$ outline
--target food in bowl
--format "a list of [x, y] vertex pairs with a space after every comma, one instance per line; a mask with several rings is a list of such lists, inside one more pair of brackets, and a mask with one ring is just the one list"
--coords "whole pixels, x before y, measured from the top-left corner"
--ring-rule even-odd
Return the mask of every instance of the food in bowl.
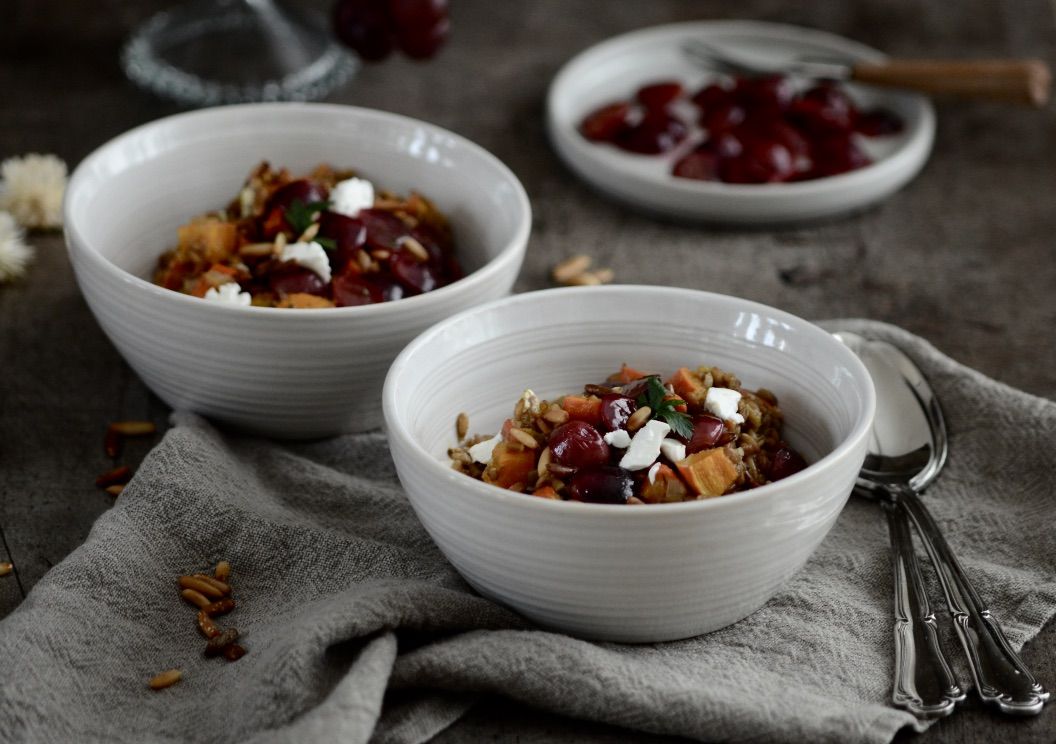
[[[895, 134], [903, 129], [901, 118], [886, 109], [860, 110], [846, 90], [833, 81], [821, 81], [799, 92], [788, 77], [774, 75], [759, 77], [736, 77], [711, 83], [690, 96], [680, 81], [658, 81], [640, 87], [632, 100], [615, 101], [593, 111], [582, 120], [580, 131], [589, 141], [611, 145], [631, 153], [659, 156], [679, 151], [670, 171], [674, 176], [689, 179], [747, 184], [811, 180], [859, 169], [873, 162], [860, 144], [859, 137], [876, 137]], [[680, 146], [692, 144], [688, 152]]]
[[178, 229], [178, 245], [161, 256], [154, 277], [155, 284], [213, 302], [284, 308], [320, 308], [353, 306], [391, 301], [428, 292], [462, 278], [449, 221], [427, 197], [413, 192], [407, 198], [385, 191], [375, 194], [374, 184], [349, 170], [340, 170], [325, 164], [298, 178], [263, 161], [249, 175], [239, 193], [225, 208], [196, 217]]
[[680, 367], [665, 383], [659, 375], [641, 372], [625, 365], [602, 384], [586, 384], [582, 394], [569, 394], [552, 401], [541, 400], [529, 389], [524, 392], [498, 434], [465, 438], [467, 423], [463, 413], [456, 424], [461, 444], [449, 451], [454, 469], [495, 486], [548, 499], [617, 504], [671, 503], [718, 497], [785, 478], [807, 466], [803, 457], [782, 439], [783, 414], [773, 393], [763, 388], [754, 391], [744, 388], [736, 376], [714, 366]]

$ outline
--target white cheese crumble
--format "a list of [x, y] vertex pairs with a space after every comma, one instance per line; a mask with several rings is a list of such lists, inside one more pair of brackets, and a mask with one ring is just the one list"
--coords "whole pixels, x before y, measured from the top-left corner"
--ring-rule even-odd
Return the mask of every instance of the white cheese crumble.
[[361, 209], [368, 209], [373, 207], [375, 199], [374, 188], [371, 182], [367, 180], [354, 177], [337, 183], [330, 192], [331, 203], [330, 210], [349, 217], [356, 217]]
[[708, 390], [704, 405], [709, 412], [724, 420], [731, 420], [735, 423], [739, 424], [744, 422], [744, 418], [737, 410], [741, 395], [738, 391], [726, 388], [712, 387]]
[[676, 463], [686, 457], [686, 446], [681, 442], [675, 439], [667, 438], [660, 443], [660, 453], [672, 463]]
[[660, 453], [660, 447], [663, 440], [670, 431], [670, 425], [657, 420], [651, 420], [636, 432], [619, 464], [622, 468], [633, 471], [647, 468], [655, 462]]
[[657, 460], [650, 468], [648, 472], [648, 478], [650, 485], [655, 484], [656, 477], [661, 467], [661, 463]]
[[249, 306], [252, 301], [251, 293], [242, 291], [240, 285], [235, 282], [230, 282], [207, 290], [204, 296], [204, 300], [214, 302], [244, 306]]
[[490, 462], [495, 447], [502, 441], [503, 437], [499, 434], [492, 438], [480, 442], [469, 448], [469, 455], [478, 463], [486, 464]]
[[625, 449], [631, 444], [631, 438], [627, 431], [622, 429], [619, 429], [603, 435], [604, 441], [611, 446], [621, 449]]
[[300, 242], [289, 244], [283, 247], [280, 259], [284, 261], [292, 261], [314, 272], [325, 282], [329, 282], [331, 278], [331, 269], [328, 257], [322, 245], [314, 241], [309, 243]]

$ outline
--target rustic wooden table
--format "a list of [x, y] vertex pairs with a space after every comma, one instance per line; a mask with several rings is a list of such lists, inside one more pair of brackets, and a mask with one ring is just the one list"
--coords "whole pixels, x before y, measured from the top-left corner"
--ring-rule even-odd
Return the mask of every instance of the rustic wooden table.
[[[550, 264], [573, 252], [590, 252], [627, 282], [688, 286], [742, 295], [812, 318], [858, 316], [893, 322], [929, 339], [943, 351], [999, 380], [1042, 396], [1056, 399], [1056, 266], [1051, 241], [1056, 231], [1056, 121], [1053, 110], [1030, 111], [983, 104], [941, 102], [935, 151], [920, 177], [885, 204], [850, 219], [795, 229], [747, 232], [662, 223], [610, 203], [573, 178], [550, 150], [542, 124], [545, 89], [556, 70], [574, 53], [605, 37], [638, 27], [688, 19], [738, 17], [787, 22], [822, 28], [904, 56], [1038, 56], [1056, 64], [1053, 6], [1044, 0], [967, 0], [955, 6], [918, 0], [861, 0], [839, 3], [724, 2], [680, 0], [495, 3], [484, 0], [453, 0], [453, 40], [438, 59], [424, 66], [396, 59], [367, 69], [329, 100], [396, 111], [449, 127], [492, 150], [518, 174], [531, 196], [536, 218], [518, 291], [543, 288]], [[168, 411], [132, 374], [100, 331], [76, 289], [60, 235], [33, 236], [38, 261], [25, 282], [0, 288], [0, 526], [0, 560], [14, 560], [18, 576], [0, 580], [0, 618], [12, 610], [43, 573], [82, 542], [110, 498], [91, 487], [94, 476], [109, 465], [101, 450], [101, 432], [109, 420], [148, 417], [164, 427]], [[130, 127], [179, 110], [132, 88], [122, 77], [117, 61], [120, 45], [130, 28], [167, 3], [157, 1], [76, 3], [48, 0], [8, 0], [0, 30], [0, 158], [32, 151], [55, 152], [74, 165], [94, 147]], [[629, 732], [527, 711], [494, 699], [440, 737], [443, 741], [510, 740], [628, 741]], [[963, 712], [938, 724], [922, 738], [928, 742], [1053, 741], [1056, 722], [1051, 711], [1032, 721], [1005, 721], [969, 702]], [[1056, 687], [1056, 624], [1050, 624], [1023, 654], [1050, 688]], [[148, 450], [150, 442], [135, 442], [129, 454], [133, 464]]]

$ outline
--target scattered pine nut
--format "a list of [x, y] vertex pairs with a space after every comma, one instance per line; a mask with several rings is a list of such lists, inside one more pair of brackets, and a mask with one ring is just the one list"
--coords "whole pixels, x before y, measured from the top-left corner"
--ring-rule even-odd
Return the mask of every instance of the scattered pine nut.
[[121, 494], [125, 488], [125, 484], [115, 484], [109, 486], [104, 489], [107, 493], [115, 498]]
[[196, 606], [200, 609], [203, 609], [210, 606], [211, 602], [209, 598], [194, 589], [183, 589], [180, 593], [181, 597], [189, 603]]
[[648, 421], [652, 414], [652, 409], [648, 406], [643, 406], [635, 411], [629, 418], [626, 423], [626, 430], [629, 432], [635, 432], [640, 428]]
[[355, 254], [355, 257], [360, 269], [365, 272], [370, 269], [372, 262], [370, 255], [364, 249], [358, 249]]
[[532, 435], [517, 427], [512, 427], [509, 432], [510, 436], [514, 438], [520, 444], [529, 449], [534, 449], [538, 447], [538, 443]]
[[371, 257], [377, 261], [383, 261], [389, 259], [391, 255], [390, 251], [386, 249], [376, 249], [371, 251]]
[[279, 231], [274, 239], [273, 248], [274, 253], [279, 254], [286, 245], [287, 243], [285, 232]]
[[152, 678], [148, 683], [149, 688], [156, 691], [167, 688], [178, 682], [182, 679], [182, 671], [179, 669], [170, 669], [159, 674]]
[[568, 279], [568, 280], [563, 283], [570, 286], [593, 286], [600, 285], [602, 282], [596, 274], [589, 272], [584, 272]]
[[409, 252], [420, 262], [425, 262], [429, 260], [429, 254], [425, 247], [416, 239], [410, 236], [405, 236], [400, 239], [399, 244]]
[[191, 575], [194, 578], [205, 581], [226, 596], [231, 593], [231, 588], [229, 584], [214, 577], [199, 573]]
[[573, 256], [558, 263], [554, 266], [551, 272], [551, 276], [555, 282], [562, 284], [569, 282], [572, 278], [581, 274], [587, 270], [592, 263], [592, 257], [583, 254]]
[[224, 596], [224, 592], [213, 585], [196, 576], [183, 576], [178, 579], [179, 586], [183, 589], [192, 589], [208, 597], [219, 599]]
[[543, 418], [552, 423], [557, 424], [561, 424], [567, 422], [569, 418], [569, 414], [562, 408], [558, 406], [552, 406], [543, 414]]
[[468, 415], [461, 411], [456, 418], [456, 434], [459, 441], [463, 440], [468, 432], [469, 422]]
[[548, 467], [551, 461], [552, 456], [550, 448], [546, 446], [540, 455], [537, 466], [537, 475], [541, 478], [547, 475], [548, 471]]
[[213, 602], [201, 607], [202, 611], [210, 617], [213, 617], [225, 615], [235, 609], [235, 601], [230, 598], [226, 598]]
[[227, 582], [230, 575], [231, 567], [230, 563], [224, 559], [218, 562], [214, 572], [214, 577], [221, 582]]
[[593, 275], [603, 284], [613, 281], [615, 276], [614, 271], [610, 268], [601, 268], [593, 271]]
[[110, 430], [124, 437], [134, 437], [150, 435], [156, 432], [156, 427], [154, 423], [149, 421], [119, 421], [110, 424]]
[[13, 569], [13, 564], [10, 562], [0, 562], [0, 577], [4, 577], [12, 573]]
[[297, 242], [311, 242], [318, 234], [320, 227], [320, 223], [314, 222], [302, 233]]
[[132, 471], [128, 466], [122, 465], [105, 472], [96, 477], [95, 482], [96, 486], [102, 488], [116, 484], [121, 484], [126, 483], [132, 478]]

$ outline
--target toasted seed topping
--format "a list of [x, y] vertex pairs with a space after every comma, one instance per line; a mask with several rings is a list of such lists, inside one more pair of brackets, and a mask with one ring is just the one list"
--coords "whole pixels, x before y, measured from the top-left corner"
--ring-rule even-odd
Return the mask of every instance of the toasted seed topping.
[[123, 484], [115, 484], [104, 488], [105, 492], [114, 497], [118, 496], [122, 493], [126, 486]]
[[4, 577], [12, 573], [13, 569], [13, 564], [10, 562], [0, 562], [0, 577]]
[[405, 236], [398, 241], [402, 247], [407, 249], [419, 262], [425, 262], [429, 260], [429, 254], [425, 247], [416, 239], [410, 236]]
[[178, 579], [179, 586], [183, 589], [192, 589], [208, 597], [219, 599], [224, 596], [224, 592], [210, 583], [197, 576], [183, 576]]
[[468, 431], [469, 423], [468, 415], [464, 412], [460, 412], [456, 419], [456, 432], [458, 440], [460, 441], [465, 438]]
[[156, 432], [156, 427], [154, 423], [149, 421], [119, 421], [110, 424], [110, 429], [120, 435], [127, 437], [146, 436]]
[[543, 414], [543, 418], [552, 423], [557, 424], [561, 424], [567, 422], [569, 418], [569, 413], [559, 406], [552, 406]]
[[567, 280], [565, 284], [572, 286], [592, 286], [599, 285], [602, 283], [599, 277], [593, 273], [589, 272], [583, 272]]
[[200, 609], [202, 609], [210, 605], [210, 600], [203, 594], [193, 589], [184, 589], [179, 593], [184, 600]]
[[643, 406], [635, 411], [635, 413], [631, 415], [626, 424], [626, 428], [628, 432], [633, 432], [640, 428], [648, 421], [652, 414], [652, 409], [648, 406]]
[[148, 681], [149, 688], [156, 691], [167, 688], [178, 682], [182, 679], [182, 671], [179, 669], [171, 669], [158, 674]]
[[551, 274], [554, 281], [562, 284], [570, 282], [570, 280], [586, 271], [590, 266], [592, 262], [592, 258], [586, 255], [580, 254], [571, 257], [560, 262], [553, 267]]
[[525, 447], [530, 449], [534, 449], [538, 447], [538, 442], [531, 434], [517, 427], [510, 428], [510, 436]]
[[229, 576], [231, 571], [231, 565], [227, 560], [222, 560], [218, 562], [214, 572], [214, 578], [222, 582], [227, 582]]

